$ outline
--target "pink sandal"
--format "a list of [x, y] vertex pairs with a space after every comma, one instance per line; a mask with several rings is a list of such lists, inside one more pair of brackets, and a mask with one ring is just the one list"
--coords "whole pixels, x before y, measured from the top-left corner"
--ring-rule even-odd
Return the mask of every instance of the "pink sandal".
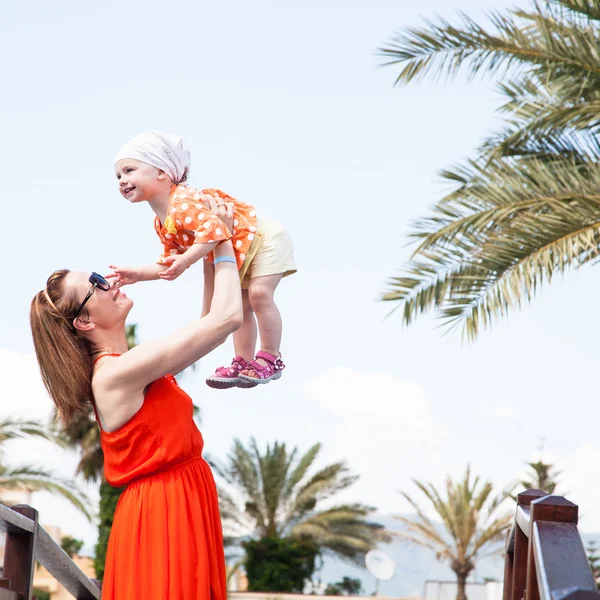
[[245, 382], [251, 382], [255, 384], [265, 384], [273, 380], [279, 379], [285, 366], [281, 358], [263, 351], [259, 351], [256, 355], [256, 359], [260, 358], [266, 361], [268, 365], [263, 365], [256, 360], [250, 361], [244, 370], [253, 370], [257, 375], [257, 377], [252, 377], [241, 372], [237, 376]]
[[246, 388], [256, 387], [257, 383], [249, 381], [243, 380], [238, 376], [243, 369], [248, 369], [251, 363], [247, 363], [244, 358], [238, 355], [233, 360], [231, 366], [227, 367], [222, 366], [216, 369], [215, 374], [207, 378], [206, 382], [209, 387], [216, 389], [227, 389], [235, 387]]

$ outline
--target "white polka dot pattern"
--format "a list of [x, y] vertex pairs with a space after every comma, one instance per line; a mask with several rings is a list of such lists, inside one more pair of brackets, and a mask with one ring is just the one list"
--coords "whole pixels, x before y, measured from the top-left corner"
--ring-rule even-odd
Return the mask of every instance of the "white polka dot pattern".
[[[238, 267], [241, 268], [252, 246], [257, 231], [256, 222], [256, 212], [253, 206], [238, 201], [217, 189], [198, 190], [181, 184], [173, 189], [169, 202], [169, 213], [175, 215], [176, 233], [172, 227], [168, 232], [157, 216], [155, 220], [155, 229], [163, 245], [163, 257], [182, 253], [196, 243], [212, 243], [232, 238]], [[209, 210], [209, 200], [224, 200], [234, 203], [234, 229], [230, 233], [219, 218]], [[206, 258], [212, 261], [214, 257], [211, 251]], [[193, 237], [189, 236], [193, 231]]]

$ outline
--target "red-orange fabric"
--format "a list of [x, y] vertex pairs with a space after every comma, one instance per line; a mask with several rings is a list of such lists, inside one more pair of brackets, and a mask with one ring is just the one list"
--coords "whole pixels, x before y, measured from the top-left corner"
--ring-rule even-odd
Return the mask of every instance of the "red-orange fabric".
[[173, 376], [168, 375], [153, 382], [147, 390], [142, 408], [125, 424], [114, 432], [101, 431], [101, 442], [104, 453], [106, 481], [113, 486], [127, 486], [118, 503], [108, 545], [102, 596], [103, 600], [212, 600], [226, 600], [226, 582], [222, 532], [216, 488], [210, 467], [202, 457], [203, 439], [193, 419], [193, 407], [191, 399], [177, 384]]

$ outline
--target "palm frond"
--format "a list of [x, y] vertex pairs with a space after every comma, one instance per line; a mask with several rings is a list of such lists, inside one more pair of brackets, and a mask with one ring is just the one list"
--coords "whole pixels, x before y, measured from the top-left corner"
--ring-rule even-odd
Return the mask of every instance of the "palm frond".
[[328, 551], [344, 559], [354, 562], [360, 562], [368, 551], [374, 548], [377, 543], [389, 541], [389, 536], [380, 524], [365, 521], [364, 517], [373, 509], [358, 505], [341, 505], [318, 513], [304, 520], [293, 527], [290, 532], [290, 536], [302, 539], [309, 539], [326, 552]]
[[417, 536], [407, 532], [394, 532], [394, 536], [403, 540], [430, 550], [435, 553], [437, 560], [451, 560], [452, 556], [451, 552], [440, 547], [436, 544], [431, 542], [426, 538]]
[[[484, 531], [477, 532], [476, 537], [473, 542], [470, 554], [468, 555], [468, 559], [474, 558], [480, 554], [481, 549], [495, 542], [497, 543], [502, 542], [504, 535], [511, 524], [513, 519], [512, 515], [504, 515], [506, 516], [500, 517], [489, 524]], [[499, 547], [494, 549], [491, 553], [496, 553], [502, 550], [503, 546], [500, 543]]]
[[329, 465], [315, 473], [308, 481], [299, 487], [288, 503], [289, 506], [287, 510], [289, 517], [303, 515], [313, 510], [315, 505], [320, 502], [351, 486], [357, 480], [357, 476], [348, 475], [349, 470], [343, 462]]
[[452, 550], [452, 545], [449, 541], [444, 539], [442, 535], [433, 524], [427, 524], [424, 522], [399, 515], [394, 517], [406, 525], [407, 531], [403, 533], [397, 533], [394, 535], [409, 535], [416, 536], [431, 548], [435, 548], [437, 553], [444, 553], [451, 554]]
[[59, 477], [51, 472], [28, 465], [15, 467], [7, 467], [0, 464], [0, 492], [9, 490], [46, 491], [62, 496], [81, 512], [91, 521], [91, 515], [89, 509], [89, 499], [81, 492], [73, 481]]
[[421, 240], [405, 276], [393, 278], [382, 300], [399, 301], [404, 305], [404, 319], [407, 324], [431, 308], [438, 308], [444, 321], [450, 325], [463, 324], [466, 336], [473, 339], [481, 327], [489, 326], [493, 318], [502, 317], [512, 308], [520, 306], [523, 299], [530, 301], [539, 287], [556, 273], [579, 267], [597, 258], [600, 244], [600, 165], [589, 161], [584, 164], [558, 159], [552, 163], [528, 158], [513, 162], [471, 163], [470, 173], [464, 178], [464, 171], [452, 174], [449, 178], [461, 182], [461, 187], [437, 204], [434, 216], [417, 223], [415, 236]]
[[578, 80], [565, 76], [548, 81], [540, 79], [537, 75], [528, 74], [523, 77], [500, 83], [500, 91], [507, 97], [507, 101], [499, 110], [506, 114], [508, 126], [501, 134], [491, 137], [483, 146], [484, 151], [488, 151], [492, 158], [515, 155], [536, 142], [547, 152], [561, 153], [552, 147], [561, 144], [564, 138], [577, 141], [577, 145], [590, 149], [597, 155], [599, 145], [595, 134], [600, 126], [600, 96], [599, 83], [586, 78]]
[[473, 340], [481, 330], [533, 298], [541, 286], [555, 275], [597, 260], [600, 245], [599, 172], [600, 143], [596, 134], [600, 129], [600, 9], [596, 0], [549, 0], [531, 3], [531, 9], [491, 13], [491, 27], [483, 27], [463, 14], [457, 27], [442, 19], [399, 34], [381, 51], [388, 64], [401, 67], [396, 83], [444, 75], [452, 77], [463, 67], [471, 77], [484, 70], [491, 74], [510, 69], [511, 79], [499, 85], [506, 102], [501, 108], [507, 124], [503, 131], [490, 137], [479, 150], [479, 157], [462, 166], [443, 173], [444, 178], [458, 186], [436, 204], [433, 216], [416, 222], [411, 235], [420, 245], [402, 273], [391, 279], [382, 300], [397, 302], [395, 309], [403, 308], [403, 320], [408, 325], [419, 315], [435, 308], [447, 329], [462, 327], [464, 336]]
[[287, 476], [290, 465], [287, 454], [285, 444], [280, 444], [276, 442], [272, 448], [269, 444], [265, 454], [261, 455], [254, 439], [251, 443], [254, 454], [255, 460], [259, 467], [261, 481], [262, 495], [264, 501], [266, 526], [271, 533], [277, 532], [277, 519], [285, 489]]
[[[237, 438], [234, 442], [234, 447], [233, 452], [230, 456], [230, 476], [243, 490], [248, 499], [246, 506], [248, 510], [256, 520], [259, 527], [264, 527], [267, 522], [266, 508], [260, 480], [259, 467], [255, 462], [252, 455]], [[255, 448], [256, 455], [256, 448], [254, 440], [250, 441]]]
[[104, 465], [104, 457], [100, 442], [100, 432], [91, 408], [88, 413], [79, 416], [65, 426], [59, 420], [56, 409], [51, 420], [51, 428], [57, 439], [62, 440], [63, 446], [75, 449], [79, 452], [79, 460], [76, 470], [76, 474], [81, 475], [86, 481], [97, 482], [102, 478]]
[[[525, 64], [549, 75], [566, 70], [600, 78], [600, 56], [594, 52], [595, 31], [581, 29], [567, 22], [560, 22], [541, 13], [509, 12], [507, 16], [495, 11], [488, 15], [494, 27], [495, 32], [489, 32], [465, 14], [459, 14], [460, 26], [454, 26], [444, 19], [439, 19], [437, 23], [427, 20], [423, 29], [412, 28], [396, 34], [378, 53], [385, 59], [384, 66], [400, 65], [401, 69], [395, 83], [405, 83], [428, 76], [438, 79], [444, 72], [448, 78], [455, 76], [460, 68], [466, 67], [470, 79], [484, 69], [491, 74], [510, 69], [513, 64]], [[530, 20], [535, 21], [535, 27], [531, 26]]]
[[596, 0], [552, 0], [558, 5], [568, 10], [567, 15], [571, 12], [584, 16], [588, 21], [600, 21], [600, 6]]
[[20, 419], [12, 417], [8, 417], [0, 420], [0, 446], [9, 440], [22, 439], [28, 437], [37, 437], [61, 445], [63, 444], [59, 436], [51, 429], [47, 427], [42, 423], [38, 421], [25, 419]]
[[381, 526], [368, 520], [374, 509], [361, 504], [344, 504], [323, 509], [320, 504], [357, 481], [343, 462], [327, 465], [310, 474], [321, 446], [316, 444], [298, 458], [298, 449], [289, 449], [282, 443], [268, 444], [265, 451], [260, 450], [256, 441], [251, 438], [249, 448], [245, 448], [239, 440], [235, 441], [226, 466], [219, 465], [214, 459], [210, 459], [220, 480], [224, 481], [234, 494], [219, 484], [220, 507], [224, 528], [229, 532], [252, 532], [259, 537], [291, 537], [312, 541], [322, 550], [352, 561], [362, 560], [365, 553], [379, 542], [388, 539]]
[[430, 549], [435, 553], [438, 560], [446, 560], [454, 570], [471, 571], [474, 559], [480, 558], [483, 552], [491, 550], [509, 526], [511, 520], [509, 516], [494, 517], [490, 516], [483, 517], [485, 506], [495, 502], [491, 500], [492, 486], [488, 482], [481, 484], [479, 477], [472, 478], [469, 466], [460, 482], [447, 478], [444, 498], [433, 485], [414, 481], [441, 519], [441, 527], [435, 524], [425, 516], [424, 511], [408, 494], [402, 493], [417, 513], [415, 517], [396, 517], [407, 526], [404, 531], [394, 532], [396, 536]]
[[[284, 499], [288, 500], [296, 487], [306, 475], [321, 449], [321, 444], [314, 444], [300, 459], [288, 479], [286, 485], [284, 493]], [[290, 454], [290, 465], [294, 459], [295, 453]]]

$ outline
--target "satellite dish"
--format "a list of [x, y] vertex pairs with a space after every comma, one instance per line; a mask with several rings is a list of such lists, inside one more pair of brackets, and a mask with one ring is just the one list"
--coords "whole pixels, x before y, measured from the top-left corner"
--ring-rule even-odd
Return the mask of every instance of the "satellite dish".
[[375, 597], [378, 593], [379, 581], [388, 581], [395, 575], [395, 563], [384, 551], [375, 549], [368, 552], [365, 557], [365, 563], [368, 570], [376, 579], [376, 588], [374, 594]]

